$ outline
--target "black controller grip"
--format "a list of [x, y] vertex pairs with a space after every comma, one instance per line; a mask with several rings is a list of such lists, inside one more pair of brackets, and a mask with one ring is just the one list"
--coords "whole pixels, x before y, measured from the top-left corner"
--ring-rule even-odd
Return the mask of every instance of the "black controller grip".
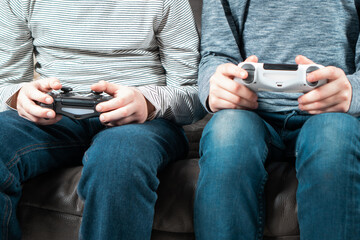
[[112, 96], [104, 96], [100, 93], [96, 92], [97, 93], [91, 92], [71, 92], [72, 88], [65, 88], [67, 89], [62, 89], [63, 91], [59, 93], [53, 92], [48, 93], [55, 101], [51, 104], [38, 103], [40, 106], [54, 110], [56, 114], [60, 114], [71, 118], [79, 120], [93, 117], [97, 117], [101, 114], [96, 111], [96, 105], [102, 102], [112, 99]]

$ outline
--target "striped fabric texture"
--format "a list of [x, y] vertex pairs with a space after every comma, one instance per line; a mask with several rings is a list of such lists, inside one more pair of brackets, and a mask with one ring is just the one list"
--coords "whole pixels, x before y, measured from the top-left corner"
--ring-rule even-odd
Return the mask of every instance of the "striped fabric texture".
[[71, 87], [76, 91], [90, 91], [90, 85], [101, 80], [123, 85], [137, 87], [143, 94], [156, 108], [156, 117], [161, 117], [173, 120], [180, 124], [188, 124], [202, 117], [204, 112], [197, 95], [197, 70], [199, 58], [198, 47], [199, 41], [190, 5], [187, 0], [104, 0], [100, 1], [68, 0], [0, 0], [0, 98], [3, 110], [7, 109], [4, 103], [26, 82], [33, 81], [34, 66], [33, 55], [36, 59], [35, 70], [41, 78], [56, 77], [61, 81], [62, 85]]

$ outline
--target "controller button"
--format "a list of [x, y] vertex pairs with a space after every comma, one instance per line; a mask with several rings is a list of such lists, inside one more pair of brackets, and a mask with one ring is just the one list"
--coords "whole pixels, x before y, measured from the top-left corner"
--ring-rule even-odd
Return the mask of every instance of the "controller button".
[[248, 77], [245, 79], [243, 79], [244, 82], [248, 84], [252, 83], [254, 81], [255, 77], [255, 67], [251, 64], [244, 64], [242, 67], [242, 69], [246, 70], [248, 73]]
[[[311, 66], [307, 68], [306, 72], [306, 76], [310, 73], [319, 69], [319, 67], [315, 66]], [[309, 86], [314, 87], [318, 84], [318, 81], [314, 82], [310, 82], [306, 80], [306, 82]]]
[[61, 90], [64, 94], [71, 92], [73, 89], [70, 87], [62, 87]]
[[99, 92], [91, 90], [91, 94], [92, 93], [96, 95], [99, 95], [103, 93], [104, 92]]

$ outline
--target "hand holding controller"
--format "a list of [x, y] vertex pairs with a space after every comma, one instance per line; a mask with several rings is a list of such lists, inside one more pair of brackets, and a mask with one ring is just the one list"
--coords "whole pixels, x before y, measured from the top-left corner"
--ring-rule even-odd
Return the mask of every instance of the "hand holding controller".
[[328, 81], [326, 79], [315, 82], [309, 82], [306, 78], [308, 74], [321, 68], [323, 68], [323, 66], [316, 64], [302, 64], [298, 65], [282, 64], [271, 64], [259, 63], [247, 62], [243, 62], [239, 64], [240, 67], [248, 72], [248, 77], [245, 79], [235, 78], [234, 80], [246, 86], [256, 92], [259, 91], [288, 92], [307, 92], [322, 85]]
[[62, 92], [58, 93], [56, 92], [52, 92], [48, 93], [54, 100], [52, 104], [48, 104], [40, 103], [39, 106], [52, 109], [58, 114], [64, 115], [77, 120], [99, 116], [101, 114], [94, 109], [98, 103], [110, 100], [113, 97], [109, 96], [104, 96], [99, 92], [72, 92], [72, 89], [67, 87], [62, 87]]

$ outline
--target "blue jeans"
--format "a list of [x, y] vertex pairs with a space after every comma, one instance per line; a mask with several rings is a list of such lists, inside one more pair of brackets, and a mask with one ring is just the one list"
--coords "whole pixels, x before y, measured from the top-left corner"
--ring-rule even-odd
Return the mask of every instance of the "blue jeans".
[[195, 201], [194, 218], [196, 240], [249, 240], [262, 239], [265, 218], [264, 199], [264, 186], [268, 177], [265, 167], [265, 162], [272, 158], [285, 157], [289, 159], [296, 157], [295, 167], [299, 184], [297, 191], [298, 215], [301, 240], [360, 240], [360, 120], [347, 114], [337, 113], [329, 113], [317, 115], [300, 115], [296, 112], [285, 114], [268, 113], [239, 110], [222, 110], [215, 114], [205, 128], [203, 134], [200, 145], [200, 170]]
[[110, 128], [106, 128], [95, 118], [78, 121], [64, 117], [56, 124], [48, 126], [39, 126], [18, 116], [14, 111], [0, 112], [0, 154], [1, 158], [0, 165], [0, 240], [17, 240], [21, 238], [21, 230], [16, 215], [16, 207], [21, 196], [21, 183], [40, 174], [59, 168], [83, 164], [83, 171], [78, 187], [78, 193], [85, 203], [80, 233], [80, 239], [110, 240], [114, 239], [139, 240], [150, 239], [156, 198], [156, 191], [159, 183], [157, 172], [170, 162], [184, 157], [188, 150], [188, 143], [183, 131], [180, 127], [169, 121], [162, 119], [158, 119], [142, 124], [132, 124]]

